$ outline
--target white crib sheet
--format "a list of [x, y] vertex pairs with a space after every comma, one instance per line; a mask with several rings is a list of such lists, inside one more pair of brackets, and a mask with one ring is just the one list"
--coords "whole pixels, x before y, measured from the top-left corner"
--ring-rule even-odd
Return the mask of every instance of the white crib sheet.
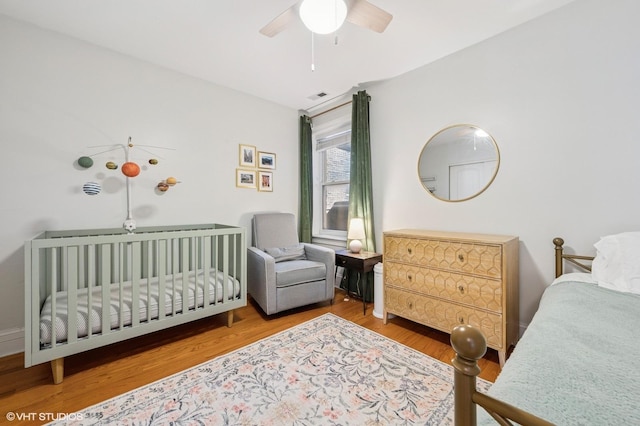
[[[88, 292], [86, 288], [77, 290], [77, 334], [78, 338], [87, 336], [90, 320], [92, 334], [100, 333], [102, 328], [102, 286], [92, 287], [92, 294], [91, 309], [89, 310]], [[111, 329], [119, 328], [121, 321], [121, 313], [123, 326], [130, 326], [132, 322], [132, 283], [128, 281], [123, 283], [122, 300], [122, 310], [120, 304], [120, 284], [110, 284], [110, 323]], [[149, 301], [151, 319], [157, 319], [159, 314], [159, 281], [156, 277], [150, 279], [147, 285], [147, 279], [140, 279], [139, 284], [139, 314], [140, 322], [146, 322], [148, 317], [147, 310]], [[165, 315], [172, 315], [174, 308], [177, 314], [182, 311], [182, 281], [183, 273], [166, 276], [165, 287]], [[57, 292], [56, 297], [56, 317], [55, 321], [56, 343], [67, 341], [68, 325], [68, 301], [67, 292]], [[204, 304], [204, 271], [188, 273], [188, 309], [194, 309], [196, 305], [201, 308]], [[40, 345], [47, 345], [51, 343], [52, 337], [52, 298], [50, 294], [46, 300], [41, 311], [40, 320]], [[209, 299], [210, 303], [222, 301], [224, 276], [221, 271], [211, 270], [209, 276]], [[226, 292], [230, 301], [240, 296], [240, 283], [233, 276], [228, 276]]]

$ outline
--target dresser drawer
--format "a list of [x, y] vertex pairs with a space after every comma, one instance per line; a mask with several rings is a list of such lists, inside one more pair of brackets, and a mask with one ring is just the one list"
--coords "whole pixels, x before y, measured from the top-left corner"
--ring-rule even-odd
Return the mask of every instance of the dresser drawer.
[[387, 313], [391, 313], [448, 333], [456, 326], [460, 324], [469, 324], [480, 328], [486, 339], [489, 347], [499, 350], [503, 348], [502, 315], [479, 310], [408, 291], [398, 289], [391, 287], [385, 287], [384, 300], [385, 309]]
[[501, 278], [502, 272], [502, 249], [500, 245], [495, 245], [479, 243], [464, 242], [452, 240], [438, 240], [390, 236], [386, 236], [384, 242], [386, 261], [394, 261], [422, 266], [426, 267], [465, 273], [494, 278]]
[[403, 264], [386, 260], [384, 270], [384, 280], [385, 286], [391, 286], [431, 296], [454, 301], [477, 308], [489, 310], [498, 314], [502, 313], [503, 299], [502, 282], [495, 279], [481, 278], [440, 270]]

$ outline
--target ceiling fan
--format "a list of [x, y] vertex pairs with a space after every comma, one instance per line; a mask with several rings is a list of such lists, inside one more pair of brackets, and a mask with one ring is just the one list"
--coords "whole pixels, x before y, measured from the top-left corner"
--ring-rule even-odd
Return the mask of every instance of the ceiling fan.
[[[288, 27], [298, 16], [312, 32], [320, 33], [320, 34], [333, 32], [338, 29], [344, 20], [364, 28], [370, 29], [381, 34], [386, 29], [393, 16], [384, 10], [374, 5], [367, 0], [300, 0], [280, 14], [258, 31], [262, 34], [269, 37], [273, 37]], [[313, 16], [314, 12], [309, 10], [312, 6], [317, 6], [324, 8], [330, 7], [332, 16], [329, 18], [334, 20], [335, 25], [331, 25], [331, 30], [324, 32], [316, 31], [311, 27], [307, 21], [305, 11]]]

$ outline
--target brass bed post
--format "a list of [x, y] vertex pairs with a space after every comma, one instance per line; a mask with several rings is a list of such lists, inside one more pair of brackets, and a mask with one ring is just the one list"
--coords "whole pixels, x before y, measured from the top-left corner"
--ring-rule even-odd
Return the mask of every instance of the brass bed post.
[[473, 396], [476, 391], [476, 378], [481, 370], [476, 362], [483, 357], [487, 349], [486, 340], [480, 331], [472, 326], [464, 325], [459, 325], [453, 329], [450, 339], [452, 347], [456, 352], [456, 356], [452, 359], [452, 364], [454, 368], [454, 399], [455, 403], [454, 410], [455, 414], [454, 419], [455, 426], [476, 426], [476, 405], [473, 400]]
[[534, 426], [554, 426], [553, 424], [514, 406], [491, 397], [476, 390], [476, 377], [481, 373], [477, 362], [487, 352], [486, 339], [480, 330], [470, 325], [459, 325], [452, 330], [451, 337], [451, 345], [457, 354], [452, 361], [454, 369], [454, 426], [476, 426], [477, 418], [477, 406], [481, 407], [499, 424], [503, 426], [513, 426], [512, 420], [521, 425]]
[[556, 278], [563, 274], [563, 247], [564, 241], [561, 237], [557, 237], [552, 240], [555, 246], [555, 276]]
[[563, 249], [564, 239], [557, 237], [552, 240], [555, 246], [555, 270], [556, 278], [564, 273], [564, 260], [578, 267], [580, 271], [584, 271], [591, 272], [591, 267], [589, 263], [594, 260], [594, 256], [589, 256], [570, 254], [564, 254]]

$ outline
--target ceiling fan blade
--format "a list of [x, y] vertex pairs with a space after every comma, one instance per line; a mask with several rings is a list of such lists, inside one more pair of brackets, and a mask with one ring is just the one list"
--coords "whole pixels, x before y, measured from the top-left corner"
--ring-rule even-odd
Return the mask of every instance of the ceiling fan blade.
[[288, 27], [288, 26], [297, 16], [297, 12], [298, 4], [296, 3], [276, 17], [261, 29], [258, 31], [262, 34], [268, 37], [273, 37]]
[[380, 33], [384, 32], [393, 17], [391, 14], [365, 0], [354, 0], [350, 5], [346, 20], [354, 24]]

